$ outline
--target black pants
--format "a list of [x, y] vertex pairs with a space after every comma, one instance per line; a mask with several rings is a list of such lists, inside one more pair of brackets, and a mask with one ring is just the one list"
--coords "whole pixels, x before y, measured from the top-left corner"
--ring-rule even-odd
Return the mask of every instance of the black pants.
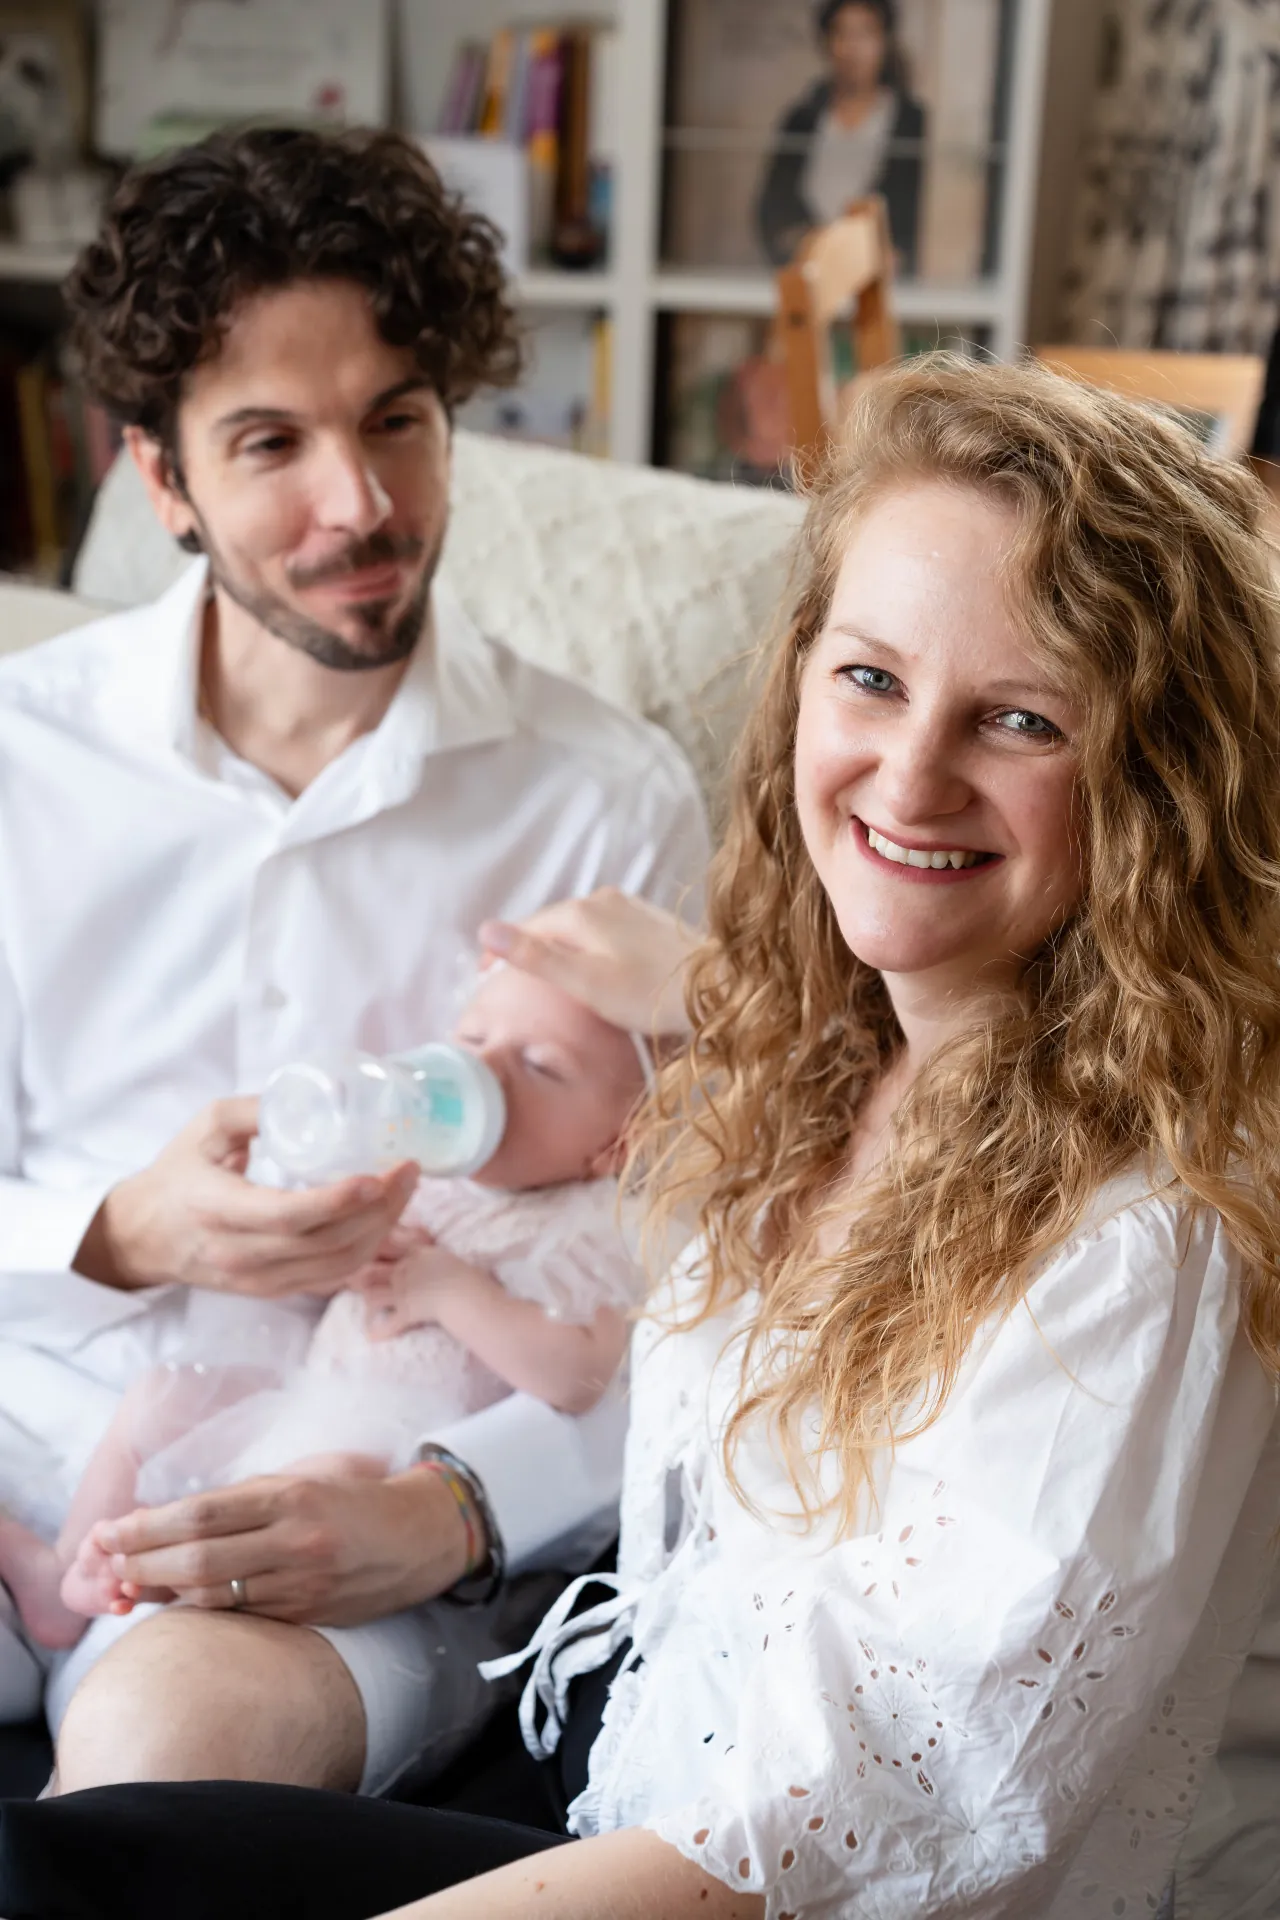
[[[565, 1837], [498, 1819], [290, 1787], [199, 1782], [105, 1787], [52, 1800], [0, 1802], [0, 1915], [3, 1920], [365, 1920], [527, 1855], [566, 1843]], [[586, 1762], [621, 1653], [607, 1668], [576, 1683], [553, 1786], [555, 1798], [573, 1799], [586, 1781]]]

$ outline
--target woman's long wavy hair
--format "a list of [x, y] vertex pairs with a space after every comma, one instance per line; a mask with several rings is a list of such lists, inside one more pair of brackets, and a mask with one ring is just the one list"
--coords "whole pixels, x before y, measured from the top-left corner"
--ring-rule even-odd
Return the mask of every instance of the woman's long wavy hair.
[[[708, 938], [690, 973], [691, 1048], [665, 1071], [638, 1143], [659, 1219], [694, 1208], [702, 1235], [700, 1318], [753, 1288], [761, 1293], [725, 1449], [730, 1473], [745, 1423], [764, 1417], [781, 1443], [804, 1510], [852, 1517], [876, 1448], [918, 1432], [938, 1416], [978, 1325], [1013, 1308], [1040, 1262], [1073, 1231], [1102, 1183], [1139, 1162], [1178, 1184], [1191, 1204], [1216, 1209], [1248, 1267], [1247, 1332], [1266, 1367], [1280, 1374], [1280, 619], [1260, 486], [1244, 468], [1204, 452], [1182, 425], [1035, 367], [978, 366], [938, 355], [881, 376], [861, 398], [845, 440], [814, 484], [793, 572], [792, 606], [735, 760], [728, 837], [711, 870]], [[793, 762], [801, 681], [857, 517], [886, 491], [919, 479], [941, 480], [1012, 505], [1017, 519], [1005, 587], [1033, 652], [1087, 715], [1077, 746], [1084, 902], [1024, 965], [1019, 1007], [940, 1051], [913, 1084], [879, 1173], [861, 1190], [840, 1252], [819, 1251], [816, 1227], [849, 1211], [837, 1194], [862, 1096], [902, 1040], [881, 976], [850, 954], [800, 835]], [[835, 1455], [841, 1493], [824, 1497], [816, 1462]]]

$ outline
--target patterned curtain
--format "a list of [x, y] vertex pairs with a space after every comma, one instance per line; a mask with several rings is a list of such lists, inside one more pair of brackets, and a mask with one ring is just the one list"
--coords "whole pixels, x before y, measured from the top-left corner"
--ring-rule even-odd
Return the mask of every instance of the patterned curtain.
[[1082, 184], [1076, 244], [1067, 292], [1068, 337], [1092, 344], [1267, 354], [1280, 312], [1280, 0], [1107, 0], [1102, 81]]

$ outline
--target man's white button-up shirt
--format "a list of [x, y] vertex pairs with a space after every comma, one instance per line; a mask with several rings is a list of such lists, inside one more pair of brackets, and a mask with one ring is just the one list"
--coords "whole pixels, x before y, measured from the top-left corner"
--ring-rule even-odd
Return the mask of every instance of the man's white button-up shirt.
[[[151, 1160], [206, 1102], [232, 1092], [257, 1092], [277, 1064], [335, 1043], [391, 1052], [447, 1031], [478, 925], [607, 883], [697, 915], [707, 854], [705, 822], [692, 773], [667, 735], [481, 637], [454, 599], [436, 589], [431, 624], [382, 723], [336, 758], [296, 800], [237, 757], [197, 717], [196, 686], [206, 567], [196, 562], [154, 606], [108, 617], [0, 664], [0, 1330], [41, 1274], [65, 1273], [106, 1191]], [[516, 1565], [600, 1504], [582, 1426], [518, 1396], [493, 1422], [481, 1415], [447, 1437], [484, 1477]], [[106, 1321], [147, 1311], [147, 1296], [111, 1294], [93, 1312]], [[540, 1505], [537, 1487], [550, 1474], [562, 1491]]]

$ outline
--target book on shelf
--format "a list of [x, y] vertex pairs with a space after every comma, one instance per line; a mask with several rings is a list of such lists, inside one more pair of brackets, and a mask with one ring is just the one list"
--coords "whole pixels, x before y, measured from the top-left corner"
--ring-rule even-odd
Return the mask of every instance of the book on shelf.
[[616, 36], [611, 26], [549, 23], [499, 28], [486, 43], [470, 40], [459, 42], [444, 88], [434, 136], [499, 142], [525, 155], [530, 265], [599, 266], [607, 251], [611, 195]]
[[868, 17], [843, 24], [838, 13], [824, 42], [813, 34], [814, 9], [802, 0], [672, 0], [662, 211], [662, 252], [668, 264], [738, 270], [785, 263], [806, 230], [835, 218], [848, 202], [874, 191], [884, 196], [902, 275], [960, 283], [991, 271], [994, 236], [991, 215], [1007, 106], [1006, 76], [1019, 0], [898, 0], [890, 31], [879, 8], [849, 9]]
[[507, 138], [507, 104], [516, 44], [516, 33], [508, 27], [495, 32], [490, 43], [479, 120], [475, 131], [485, 138]]
[[560, 154], [560, 103], [563, 67], [560, 35], [553, 29], [532, 29], [529, 36], [529, 71], [524, 138], [528, 160], [528, 191], [529, 225], [535, 257], [548, 256], [554, 225]]
[[487, 65], [487, 48], [483, 42], [462, 42], [458, 48], [450, 74], [445, 95], [437, 119], [436, 132], [447, 137], [474, 132], [479, 120]]
[[0, 342], [0, 570], [20, 573], [51, 584], [61, 583], [87, 521], [94, 494], [119, 449], [120, 435], [101, 408], [85, 396], [63, 351], [54, 343], [33, 351], [27, 341]]

